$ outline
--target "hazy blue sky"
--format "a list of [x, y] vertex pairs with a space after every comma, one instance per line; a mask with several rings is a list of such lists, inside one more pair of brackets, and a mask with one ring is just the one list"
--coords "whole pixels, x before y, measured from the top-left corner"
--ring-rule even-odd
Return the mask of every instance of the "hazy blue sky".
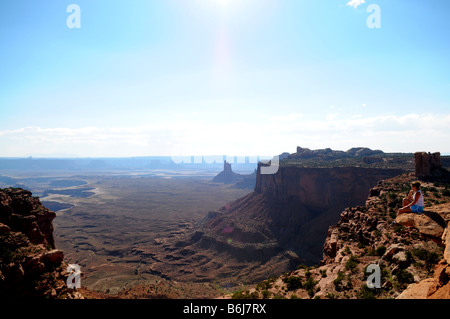
[[[274, 155], [286, 151], [294, 153], [296, 146], [345, 150], [355, 146], [365, 146], [386, 151], [432, 151], [450, 152], [450, 0], [425, 0], [315, 0], [132, 0], [128, 1], [78, 0], [5, 0], [0, 2], [0, 156], [56, 155], [77, 156], [212, 155]], [[78, 4], [81, 10], [81, 28], [68, 29], [66, 7], [72, 3]], [[368, 28], [367, 21], [370, 15], [366, 8], [375, 3], [381, 10], [381, 28]]]

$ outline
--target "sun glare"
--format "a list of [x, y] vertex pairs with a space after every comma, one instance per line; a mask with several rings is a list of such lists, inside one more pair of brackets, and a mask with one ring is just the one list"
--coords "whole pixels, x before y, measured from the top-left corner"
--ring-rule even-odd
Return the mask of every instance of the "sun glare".
[[225, 7], [229, 6], [233, 1], [231, 0], [214, 0], [212, 1], [216, 1], [220, 6]]
[[221, 10], [228, 10], [236, 5], [239, 1], [237, 0], [205, 0], [211, 5]]

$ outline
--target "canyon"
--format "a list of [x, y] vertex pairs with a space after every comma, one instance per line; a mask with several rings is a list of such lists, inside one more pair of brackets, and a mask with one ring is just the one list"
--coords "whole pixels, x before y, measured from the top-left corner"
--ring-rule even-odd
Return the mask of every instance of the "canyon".
[[[15, 293], [25, 296], [30, 289], [37, 295], [59, 298], [179, 298], [231, 296], [231, 292], [266, 282], [271, 288], [270, 296], [331, 297], [345, 298], [359, 296], [360, 291], [334, 286], [331, 278], [336, 281], [346, 270], [348, 258], [354, 255], [365, 262], [376, 261], [376, 254], [367, 254], [367, 249], [376, 250], [380, 247], [410, 242], [401, 239], [400, 234], [411, 236], [416, 259], [423, 258], [416, 250], [429, 248], [439, 256], [443, 253], [429, 243], [417, 240], [414, 230], [393, 231], [387, 226], [400, 202], [400, 194], [417, 175], [426, 182], [427, 205], [433, 206], [434, 213], [429, 215], [443, 225], [438, 227], [425, 217], [417, 219], [409, 215], [397, 220], [398, 224], [411, 229], [419, 229], [420, 234], [441, 245], [447, 220], [448, 174], [441, 163], [447, 158], [425, 153], [394, 155], [357, 147], [348, 151], [313, 150], [298, 148], [296, 154], [284, 154], [276, 174], [261, 174], [261, 162], [255, 172], [254, 191], [239, 190], [238, 179], [227, 185], [227, 175], [235, 176], [226, 162], [220, 179], [178, 179], [174, 185], [170, 180], [141, 177], [125, 180], [120, 176], [98, 179], [83, 177], [83, 182], [67, 178], [45, 181], [56, 187], [70, 181], [69, 192], [47, 192], [48, 196], [71, 199], [76, 206], [63, 209], [63, 213], [54, 214], [28, 191], [18, 188], [2, 189], [0, 234], [2, 238], [1, 285], [3, 291], [14, 292], [13, 283], [28, 278], [30, 284]], [[83, 283], [108, 285], [116, 279], [114, 294], [106, 288], [99, 292], [84, 288], [74, 294], [64, 286], [67, 255], [71, 259], [78, 258], [85, 270]], [[445, 295], [447, 266], [442, 266], [436, 281], [431, 281], [429, 273], [416, 266], [414, 272], [417, 283], [427, 279], [434, 284], [434, 296]], [[199, 204], [212, 189], [216, 194], [205, 207], [217, 207], [221, 201], [220, 209], [210, 209], [206, 212], [196, 211], [195, 204], [189, 209], [189, 219], [182, 222], [186, 217], [186, 203], [192, 200], [185, 191], [192, 187], [201, 192], [195, 195]], [[285, 287], [293, 277], [311, 280], [311, 274], [318, 283], [322, 275], [321, 293], [315, 288], [292, 292], [291, 286]], [[127, 194], [136, 210], [132, 215], [118, 196], [129, 187]], [[164, 207], [156, 208], [166, 192], [173, 200]], [[389, 293], [397, 297], [406, 286], [397, 284]], [[151, 219], [149, 202], [159, 215], [158, 220]], [[56, 215], [58, 220], [56, 245], [52, 222]], [[93, 195], [80, 196], [91, 187], [95, 188]], [[120, 236], [114, 236], [114, 227], [120, 224]], [[179, 194], [169, 191], [175, 185], [180, 185]], [[159, 192], [146, 188], [151, 181]], [[284, 288], [284, 292], [274, 288], [274, 281]], [[166, 216], [164, 209], [170, 209], [174, 217]], [[37, 291], [30, 283], [41, 282]], [[395, 276], [397, 269], [394, 262], [391, 272]], [[146, 189], [146, 196], [134, 191]], [[393, 262], [390, 254], [383, 261]], [[394, 254], [405, 250], [393, 248]], [[166, 181], [165, 189], [161, 189], [162, 180]], [[93, 211], [86, 210], [88, 201]], [[121, 280], [127, 280], [127, 284], [117, 284]], [[45, 186], [41, 185], [41, 192], [45, 193]], [[360, 279], [354, 286], [361, 286]]]
[[[288, 164], [282, 161], [276, 174], [261, 174], [261, 166], [266, 164], [259, 164], [256, 175], [256, 184], [253, 192], [217, 210], [212, 211], [188, 232], [155, 248], [153, 252], [152, 270], [176, 281], [208, 282], [213, 281], [224, 287], [236, 287], [240, 285], [250, 284], [293, 269], [300, 264], [311, 265], [318, 264], [322, 257], [324, 242], [327, 236], [328, 227], [338, 222], [342, 210], [350, 206], [363, 205], [366, 201], [369, 190], [381, 180], [397, 176], [405, 171], [399, 168], [360, 167], [305, 167], [289, 164], [289, 160], [298, 157], [298, 153], [286, 157]], [[355, 158], [353, 154], [344, 158]], [[364, 151], [358, 158], [363, 158]]]

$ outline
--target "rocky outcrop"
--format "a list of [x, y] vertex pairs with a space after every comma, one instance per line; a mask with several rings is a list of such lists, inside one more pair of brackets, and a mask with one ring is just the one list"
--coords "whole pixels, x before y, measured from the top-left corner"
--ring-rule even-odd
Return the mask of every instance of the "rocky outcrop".
[[385, 153], [380, 150], [372, 150], [368, 148], [364, 147], [358, 147], [352, 148], [346, 151], [333, 150], [330, 148], [312, 150], [308, 148], [303, 148], [298, 145], [296, 153], [290, 155], [290, 158], [304, 159], [315, 158], [321, 160], [340, 159], [344, 158], [357, 157], [363, 157], [368, 156], [381, 155]]
[[398, 215], [396, 219], [396, 223], [409, 227], [413, 227], [417, 229], [421, 235], [438, 240], [440, 240], [446, 226], [446, 221], [443, 220], [439, 215], [436, 217], [433, 216], [432, 212], [424, 212], [424, 214], [420, 214], [406, 213]]
[[281, 166], [276, 174], [260, 174], [261, 166], [259, 164], [256, 179], [255, 192], [264, 194], [274, 199], [282, 202], [291, 199], [295, 199], [300, 201], [305, 205], [314, 209], [326, 209], [338, 205], [341, 211], [344, 207], [364, 204], [370, 189], [376, 185], [378, 181], [399, 175], [404, 170], [396, 169], [385, 169], [353, 167], [315, 168], [307, 168], [291, 166]]
[[21, 189], [5, 189], [0, 194], [0, 222], [10, 226], [13, 231], [21, 232], [26, 235], [33, 244], [44, 244], [54, 248], [53, 229], [52, 220], [56, 217], [55, 213], [42, 206], [39, 199], [32, 197], [31, 192]]
[[396, 218], [396, 222], [407, 227], [412, 227], [418, 230], [420, 234], [426, 238], [430, 238], [440, 245], [444, 247], [443, 257], [435, 269], [433, 276], [408, 286], [406, 290], [399, 295], [398, 299], [450, 299], [450, 203], [447, 203], [431, 207], [426, 210], [423, 215], [411, 214], [401, 214]]
[[[218, 277], [229, 282], [238, 282], [243, 279], [253, 282], [293, 269], [299, 264], [313, 265], [319, 263], [322, 258], [324, 241], [329, 227], [337, 222], [343, 209], [349, 206], [364, 205], [369, 191], [380, 180], [397, 175], [403, 171], [394, 169], [379, 169], [352, 167], [322, 168], [306, 168], [282, 165], [276, 174], [263, 175], [258, 167], [255, 191], [233, 202], [219, 210], [212, 212], [189, 234], [184, 238], [178, 238], [176, 243], [170, 242], [158, 246], [156, 256], [157, 261], [152, 263], [152, 269], [174, 280], [211, 280]], [[188, 265], [196, 270], [186, 270]]]
[[415, 173], [416, 177], [420, 178], [424, 178], [431, 177], [433, 173], [442, 169], [441, 157], [440, 153], [432, 153], [434, 154], [423, 152], [418, 152], [414, 154], [415, 158]]
[[251, 174], [246, 175], [244, 174], [239, 174], [232, 171], [231, 164], [224, 160], [224, 168], [222, 172], [221, 172], [213, 178], [212, 182], [216, 183], [233, 184], [235, 187], [243, 189], [253, 189], [255, 185], [256, 171]]
[[241, 175], [234, 172], [232, 170], [231, 164], [226, 161], [224, 161], [224, 170], [214, 177], [212, 181], [214, 182], [218, 182], [228, 184], [235, 183], [241, 180]]
[[443, 243], [445, 246], [444, 253], [444, 257], [447, 263], [450, 264], [450, 226], [449, 224], [443, 234], [442, 239]]
[[[397, 210], [402, 206], [402, 199], [409, 191], [411, 183], [418, 178], [413, 174], [394, 169], [358, 167], [306, 167], [290, 162], [293, 156], [288, 156], [275, 174], [262, 174], [258, 165], [255, 191], [217, 211], [212, 212], [189, 234], [175, 242], [159, 245], [160, 252], [153, 255], [152, 270], [172, 279], [205, 282], [212, 280], [229, 287], [241, 282], [251, 283], [283, 272], [287, 273], [275, 279], [263, 282], [251, 291], [251, 296], [277, 297], [324, 298], [398, 298], [408, 289], [408, 294], [413, 293], [413, 285], [419, 283], [420, 290], [427, 289], [426, 296], [430, 297], [445, 296], [449, 280], [446, 255], [449, 251], [441, 248], [448, 240], [448, 208], [430, 207], [430, 203], [449, 201], [445, 174], [441, 170], [439, 184], [429, 181], [422, 184], [426, 196], [427, 212], [423, 215], [402, 215], [397, 218]], [[367, 268], [371, 265], [377, 265], [381, 271], [380, 288], [372, 289], [367, 286]], [[364, 149], [355, 149], [351, 152], [361, 156], [379, 156]], [[349, 156], [324, 150], [317, 152], [324, 156]], [[301, 149], [298, 153], [305, 157], [309, 152]], [[257, 287], [267, 287], [264, 291]], [[301, 263], [300, 269], [294, 270]]]
[[[380, 182], [370, 190], [365, 205], [347, 208], [342, 211], [340, 219], [335, 225], [330, 227], [323, 248], [323, 258], [319, 267], [308, 267], [302, 266], [277, 278], [264, 281], [254, 288], [241, 292], [239, 296], [251, 298], [323, 298], [327, 299], [370, 298], [397, 298], [401, 299], [422, 298], [430, 298], [449, 299], [450, 286], [449, 249], [449, 235], [450, 199], [446, 190], [446, 184], [423, 183], [423, 188], [427, 199], [426, 203], [435, 203], [438, 198], [443, 204], [428, 206], [424, 215], [403, 214], [396, 217], [398, 208], [402, 205], [401, 200], [410, 187], [410, 183], [417, 180], [413, 174], [404, 174]], [[374, 268], [379, 268], [379, 286], [369, 288], [369, 280]]]
[[68, 274], [66, 273], [67, 265], [64, 261], [64, 254], [61, 250], [55, 249], [52, 221], [55, 217], [55, 213], [42, 206], [38, 198], [32, 196], [32, 193], [26, 190], [14, 188], [0, 189], [0, 297], [6, 297], [10, 298], [21, 297], [64, 298], [81, 298], [81, 295], [67, 287], [66, 282]]

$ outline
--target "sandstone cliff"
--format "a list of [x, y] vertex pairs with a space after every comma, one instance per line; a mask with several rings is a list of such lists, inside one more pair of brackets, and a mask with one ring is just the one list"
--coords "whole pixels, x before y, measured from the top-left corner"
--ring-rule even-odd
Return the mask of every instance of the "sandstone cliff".
[[329, 227], [337, 222], [342, 211], [345, 207], [364, 204], [369, 189], [377, 184], [379, 180], [398, 175], [403, 171], [396, 169], [362, 168], [356, 167], [318, 168], [292, 167], [288, 165], [280, 167], [277, 173], [272, 175], [262, 175], [258, 166], [255, 191], [248, 195], [216, 211], [212, 212], [190, 233], [183, 238], [177, 238], [175, 242], [167, 242], [155, 248], [151, 267], [153, 271], [173, 280], [208, 281], [219, 279], [233, 286], [240, 282], [253, 282], [294, 269], [299, 264], [315, 265], [319, 263], [322, 257], [323, 244]]
[[259, 164], [256, 181], [255, 192], [265, 194], [276, 200], [283, 202], [290, 200], [297, 200], [307, 207], [314, 210], [325, 210], [336, 207], [340, 207], [340, 210], [351, 205], [359, 205], [363, 204], [367, 196], [368, 191], [371, 187], [375, 186], [378, 181], [401, 174], [404, 170], [396, 169], [387, 169], [352, 167], [316, 168], [307, 168], [287, 166], [288, 167], [280, 167], [277, 173], [265, 175], [260, 174], [261, 165]]
[[68, 274], [66, 273], [67, 265], [64, 261], [64, 255], [61, 250], [55, 249], [52, 221], [55, 217], [55, 213], [42, 206], [38, 198], [32, 196], [31, 192], [21, 189], [11, 188], [7, 189], [0, 189], [0, 297], [6, 297], [10, 298], [21, 297], [72, 298], [81, 298], [82, 296], [67, 287], [66, 282]]
[[[426, 200], [426, 211], [423, 215], [409, 214], [397, 215], [397, 211], [401, 206], [402, 199], [410, 189], [410, 182], [418, 180], [414, 174], [405, 174], [381, 181], [372, 189], [364, 205], [344, 209], [337, 224], [330, 227], [323, 248], [323, 258], [319, 267], [300, 266], [298, 270], [292, 271], [279, 277], [263, 281], [255, 288], [234, 293], [234, 298], [397, 298], [401, 299], [420, 298], [429, 298], [450, 299], [450, 178], [448, 173], [440, 171], [440, 176], [435, 180], [422, 181]], [[369, 276], [373, 271], [368, 271], [370, 265], [377, 265], [380, 270], [380, 288], [372, 288], [367, 285]]]
[[418, 178], [422, 178], [422, 179], [431, 177], [442, 170], [442, 166], [440, 153], [432, 153], [434, 154], [423, 152], [418, 152], [414, 154], [415, 158], [415, 174]]

